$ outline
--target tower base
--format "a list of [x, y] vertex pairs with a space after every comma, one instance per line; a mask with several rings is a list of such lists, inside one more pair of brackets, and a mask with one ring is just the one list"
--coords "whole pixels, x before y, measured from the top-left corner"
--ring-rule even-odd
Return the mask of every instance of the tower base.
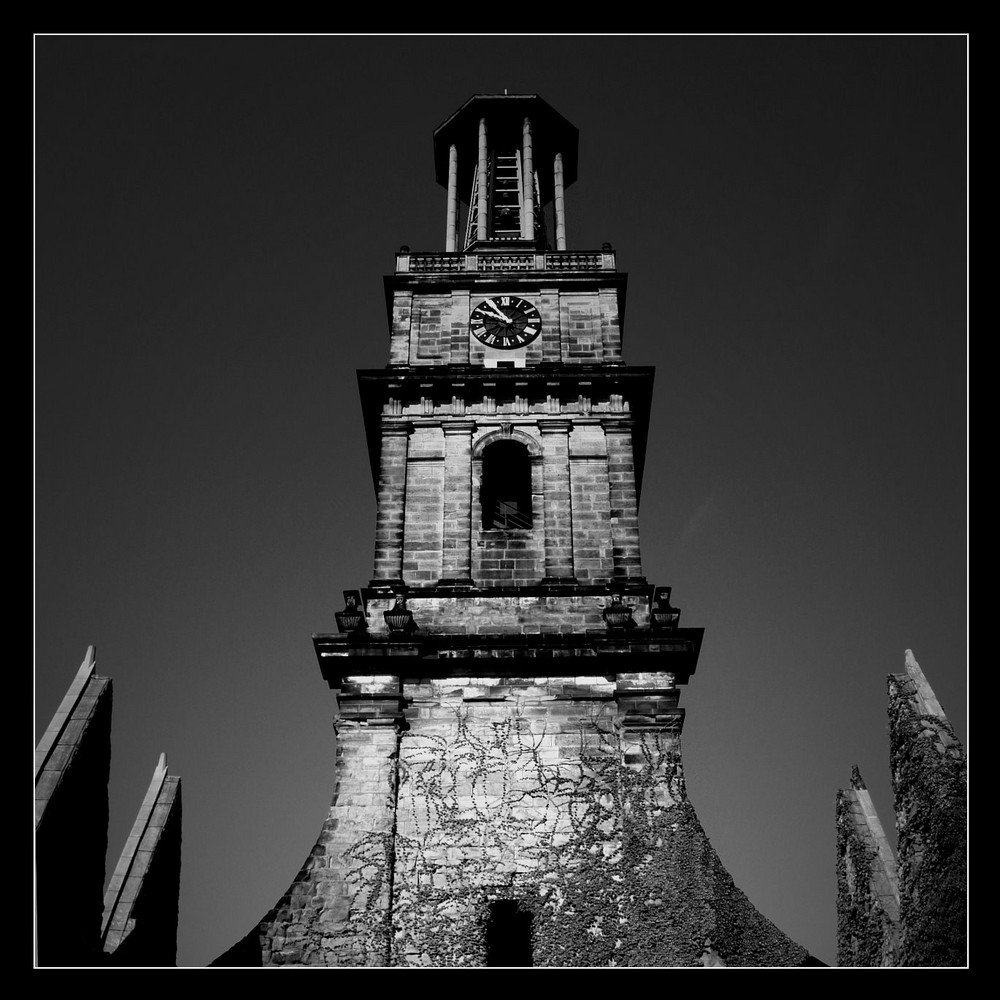
[[758, 912], [728, 876], [686, 796], [679, 737], [684, 715], [669, 675], [524, 676], [498, 670], [494, 676], [406, 679], [388, 675], [344, 678], [337, 729], [337, 779], [332, 805], [316, 845], [286, 894], [241, 945], [241, 964], [344, 966], [797, 966], [816, 962]]

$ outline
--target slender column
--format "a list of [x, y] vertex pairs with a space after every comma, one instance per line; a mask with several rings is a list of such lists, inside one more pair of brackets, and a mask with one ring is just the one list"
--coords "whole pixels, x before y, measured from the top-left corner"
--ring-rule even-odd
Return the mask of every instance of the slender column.
[[402, 585], [402, 573], [406, 472], [408, 438], [413, 429], [411, 423], [383, 423], [377, 503], [376, 539], [373, 586]]
[[474, 421], [458, 421], [444, 424], [445, 455], [443, 510], [442, 577], [439, 583], [443, 585], [471, 585], [471, 537], [472, 435], [476, 425]]
[[523, 120], [522, 133], [523, 148], [522, 159], [522, 200], [521, 233], [522, 239], [534, 239], [534, 194], [532, 137], [530, 121], [527, 117]]
[[458, 157], [456, 144], [451, 144], [449, 152], [449, 160], [447, 206], [446, 239], [446, 252], [455, 252], [457, 248], [458, 198], [457, 178], [458, 174]]
[[482, 241], [488, 239], [487, 226], [487, 205], [488, 163], [487, 130], [485, 117], [479, 121], [478, 176], [477, 217], [477, 240]]
[[572, 511], [569, 460], [569, 434], [572, 426], [570, 420], [547, 420], [538, 423], [542, 437], [545, 522], [545, 577], [543, 583], [575, 583], [572, 538]]
[[556, 153], [554, 160], [554, 200], [556, 235], [556, 250], [567, 250], [563, 167], [562, 153]]
[[613, 554], [613, 575], [615, 579], [642, 579], [638, 526], [638, 512], [632, 441], [633, 421], [629, 418], [601, 420], [605, 431], [608, 456], [609, 492]]

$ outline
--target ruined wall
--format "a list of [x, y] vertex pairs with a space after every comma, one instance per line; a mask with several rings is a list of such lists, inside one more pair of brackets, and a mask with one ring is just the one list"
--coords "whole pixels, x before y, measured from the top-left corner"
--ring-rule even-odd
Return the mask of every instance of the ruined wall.
[[836, 806], [837, 830], [837, 964], [841, 967], [889, 967], [898, 965], [899, 918], [899, 894], [895, 859], [859, 771], [855, 766], [852, 776], [852, 787], [838, 791]]
[[911, 651], [906, 652], [906, 673], [888, 677], [890, 757], [897, 823], [901, 923], [900, 964], [912, 966], [961, 966], [967, 963], [967, 877], [966, 854], [967, 818], [967, 777], [965, 751], [927, 683]]
[[161, 756], [150, 785], [105, 894], [103, 945], [105, 964], [116, 966], [172, 966], [176, 964], [176, 951], [180, 879], [182, 806], [180, 777], [168, 776], [165, 755]]
[[[180, 867], [180, 778], [166, 776], [166, 757], [162, 758], [106, 895], [104, 885], [108, 819], [108, 785], [111, 749], [112, 681], [96, 674], [96, 649], [92, 645], [36, 750], [35, 814], [36, 932], [37, 964], [41, 966], [171, 965], [175, 963]], [[135, 935], [130, 947], [111, 955], [133, 931]]]
[[108, 785], [111, 749], [112, 680], [96, 675], [93, 646], [38, 746], [35, 794], [36, 823], [35, 853], [38, 965], [91, 965], [99, 960], [108, 818]]
[[895, 859], [856, 766], [852, 773], [852, 788], [839, 791], [837, 798], [838, 960], [839, 966], [910, 966], [959, 967], [967, 964], [966, 763], [964, 750], [910, 649], [905, 654], [906, 673], [888, 677], [890, 760], [895, 801], [897, 848]]

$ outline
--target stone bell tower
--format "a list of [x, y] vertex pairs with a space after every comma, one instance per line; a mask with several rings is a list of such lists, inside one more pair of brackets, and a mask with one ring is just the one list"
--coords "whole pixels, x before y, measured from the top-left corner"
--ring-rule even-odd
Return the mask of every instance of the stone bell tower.
[[809, 956], [753, 909], [720, 864], [687, 800], [681, 763], [679, 689], [695, 671], [703, 629], [681, 627], [667, 587], [653, 587], [641, 573], [638, 516], [654, 370], [624, 364], [621, 347], [627, 281], [609, 244], [597, 250], [568, 250], [565, 191], [576, 180], [578, 131], [537, 95], [476, 95], [434, 131], [435, 176], [447, 190], [444, 252], [399, 251], [385, 285], [389, 334], [387, 367], [358, 373], [377, 508], [374, 568], [368, 587], [346, 592], [337, 632], [313, 637], [323, 676], [337, 694], [335, 787], [327, 822], [288, 893], [226, 960], [277, 965], [799, 965]]

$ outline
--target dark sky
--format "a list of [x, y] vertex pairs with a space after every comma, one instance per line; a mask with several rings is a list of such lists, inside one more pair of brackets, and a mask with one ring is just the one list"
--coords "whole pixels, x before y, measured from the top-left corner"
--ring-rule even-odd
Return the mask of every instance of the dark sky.
[[684, 625], [707, 629], [699, 667], [683, 695], [688, 792], [723, 862], [760, 910], [823, 961], [835, 961], [834, 795], [858, 762], [889, 832], [893, 825], [886, 742], [885, 679], [911, 647], [963, 740], [966, 714], [966, 38], [954, 37], [43, 37], [36, 40], [36, 722], [43, 730], [91, 642], [115, 688], [109, 869], [119, 854], [161, 750], [183, 782], [184, 836], [178, 963], [202, 966], [243, 936], [284, 892], [312, 847], [332, 795], [334, 697], [321, 679], [309, 636], [334, 629], [343, 589], [364, 586], [372, 574], [374, 502], [353, 371], [386, 364], [388, 339], [382, 284], [397, 248], [444, 249], [445, 191], [434, 183], [431, 131], [474, 93], [538, 93], [580, 129], [579, 181], [566, 192], [570, 249], [613, 243], [629, 279], [625, 359], [657, 369], [641, 514], [644, 574], [672, 588]]

